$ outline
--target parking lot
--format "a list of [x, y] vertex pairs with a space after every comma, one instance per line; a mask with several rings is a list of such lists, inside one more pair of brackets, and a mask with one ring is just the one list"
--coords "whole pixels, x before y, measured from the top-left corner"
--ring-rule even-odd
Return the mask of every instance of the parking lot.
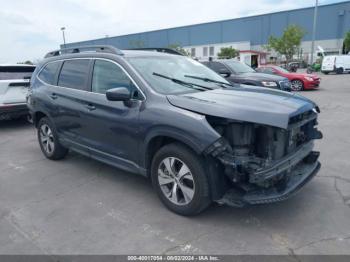
[[350, 254], [350, 173], [350, 75], [323, 75], [320, 90], [301, 93], [317, 102], [322, 110], [318, 122], [324, 138], [315, 145], [321, 152], [322, 168], [316, 177], [297, 195], [286, 201], [274, 204], [248, 207], [240, 209], [214, 205], [201, 215], [189, 218], [179, 216], [167, 210], [159, 201], [148, 180], [139, 176], [123, 172], [98, 162], [73, 153], [61, 161], [50, 161], [44, 158], [37, 142], [35, 130], [32, 126], [24, 121], [9, 121], [0, 123], [0, 254], [7, 254], [222, 254]]

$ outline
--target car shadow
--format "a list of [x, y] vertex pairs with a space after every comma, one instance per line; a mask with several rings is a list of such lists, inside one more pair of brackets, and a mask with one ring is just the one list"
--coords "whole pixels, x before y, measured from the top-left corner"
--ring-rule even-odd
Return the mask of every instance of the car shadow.
[[21, 119], [9, 120], [1, 120], [0, 123], [0, 131], [8, 130], [12, 129], [16, 129], [27, 128], [32, 125], [28, 120], [24, 118], [19, 118]]
[[[225, 206], [220, 206], [214, 202], [210, 207], [203, 212], [193, 217], [183, 217], [169, 211], [166, 215], [163, 213], [165, 208], [157, 197], [155, 192], [149, 179], [142, 176], [120, 170], [95, 160], [91, 160], [94, 166], [100, 170], [99, 177], [109, 184], [115, 184], [124, 188], [128, 188], [128, 192], [133, 195], [135, 193], [142, 195], [146, 205], [150, 205], [150, 210], [157, 210], [165, 216], [165, 219], [184, 219], [192, 223], [200, 223], [206, 225], [210, 225], [217, 224], [229, 226], [239, 225], [240, 226], [259, 227], [263, 224], [268, 227], [287, 223], [287, 220], [293, 226], [293, 221], [296, 217], [300, 217], [306, 210], [310, 208], [310, 204], [306, 201], [314, 201], [310, 197], [310, 193], [307, 188], [291, 198], [281, 202], [268, 204], [247, 206], [242, 208]], [[70, 153], [72, 157], [82, 158], [82, 163], [86, 163], [87, 158], [83, 156], [78, 157], [76, 153]], [[305, 186], [310, 189], [309, 185]], [[312, 188], [316, 188], [313, 184]]]

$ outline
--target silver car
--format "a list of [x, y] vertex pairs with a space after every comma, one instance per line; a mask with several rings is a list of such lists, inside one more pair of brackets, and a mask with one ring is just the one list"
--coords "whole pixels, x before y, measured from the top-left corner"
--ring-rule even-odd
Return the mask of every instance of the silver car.
[[28, 115], [28, 109], [26, 105], [26, 96], [28, 92], [28, 89], [31, 75], [35, 69], [35, 65], [14, 64], [16, 65], [0, 65], [0, 120], [16, 119], [24, 116]]

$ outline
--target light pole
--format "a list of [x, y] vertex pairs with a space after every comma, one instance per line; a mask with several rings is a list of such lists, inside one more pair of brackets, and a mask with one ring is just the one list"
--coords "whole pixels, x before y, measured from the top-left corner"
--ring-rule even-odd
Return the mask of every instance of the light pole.
[[315, 37], [316, 33], [317, 19], [318, 0], [316, 0], [315, 5], [314, 11], [313, 26], [312, 36], [311, 51], [311, 65], [313, 62], [314, 53], [315, 45]]
[[65, 29], [65, 27], [61, 27], [62, 35], [63, 33], [63, 38], [64, 48], [66, 48], [65, 32], [66, 27]]

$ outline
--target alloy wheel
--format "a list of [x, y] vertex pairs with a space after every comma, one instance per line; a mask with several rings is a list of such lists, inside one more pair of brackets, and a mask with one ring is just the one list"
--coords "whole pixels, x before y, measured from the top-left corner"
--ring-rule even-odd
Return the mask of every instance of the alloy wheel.
[[42, 147], [45, 151], [47, 154], [51, 155], [53, 152], [55, 148], [54, 138], [53, 135], [52, 131], [48, 125], [47, 124], [43, 124], [40, 128], [40, 140]]
[[298, 80], [293, 80], [291, 83], [291, 89], [294, 91], [301, 91], [303, 89], [303, 85], [302, 81]]
[[160, 164], [158, 170], [158, 182], [160, 186], [161, 190], [165, 197], [173, 203], [177, 205], [185, 205], [189, 204], [192, 200], [195, 192], [195, 187], [193, 175], [188, 167], [184, 162], [177, 158], [173, 157], [166, 157]]

